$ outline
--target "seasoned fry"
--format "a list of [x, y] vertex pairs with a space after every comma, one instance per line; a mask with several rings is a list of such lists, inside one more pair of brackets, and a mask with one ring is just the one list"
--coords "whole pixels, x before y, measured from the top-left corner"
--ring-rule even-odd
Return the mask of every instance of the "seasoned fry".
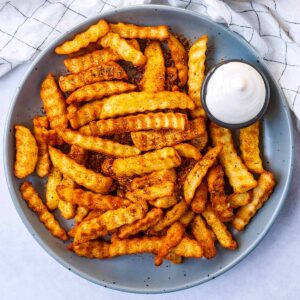
[[155, 26], [138, 26], [133, 24], [129, 24], [118, 22], [120, 23], [114, 24], [110, 24], [111, 29], [113, 32], [118, 34], [123, 38], [134, 39], [132, 38], [145, 39], [164, 40], [169, 37], [169, 34], [167, 26], [163, 25]]
[[188, 77], [188, 55], [185, 49], [178, 39], [173, 35], [171, 33], [168, 40], [168, 45], [170, 49], [171, 55], [176, 67], [178, 74], [179, 82], [180, 86], [184, 86], [186, 84]]
[[36, 172], [39, 177], [42, 177], [47, 176], [50, 170], [51, 164], [48, 152], [48, 147], [47, 142], [48, 132], [47, 127], [48, 129], [49, 123], [47, 117], [43, 116], [45, 117], [34, 117], [33, 121], [34, 129], [34, 136], [36, 140], [38, 148], [38, 158], [36, 166]]
[[155, 207], [160, 208], [169, 208], [173, 206], [177, 203], [177, 201], [176, 197], [172, 196], [168, 196], [170, 197], [165, 197], [156, 199], [151, 201], [149, 201], [149, 205], [150, 204]]
[[153, 225], [153, 230], [157, 232], [162, 230], [166, 227], [169, 226], [180, 219], [188, 209], [188, 204], [183, 200], [181, 201], [166, 212], [165, 216], [154, 226]]
[[235, 193], [231, 194], [228, 198], [229, 203], [232, 208], [237, 208], [241, 206], [247, 205], [250, 201], [251, 197], [251, 192], [247, 192], [243, 193], [239, 193], [241, 194]]
[[194, 219], [194, 220], [191, 227], [192, 233], [195, 238], [199, 244], [202, 248], [204, 257], [208, 259], [215, 257], [217, 253], [214, 242], [214, 240], [211, 235], [211, 234], [204, 221], [200, 215], [197, 215]]
[[222, 148], [221, 146], [217, 146], [207, 151], [207, 152], [200, 161], [197, 162], [197, 163], [188, 175], [185, 181], [183, 189], [184, 189], [184, 197], [186, 201], [186, 202], [190, 204], [192, 199], [193, 199], [195, 192], [197, 188], [201, 183], [204, 177], [209, 169], [215, 162]]
[[115, 210], [110, 210], [104, 213], [100, 216], [86, 221], [81, 222], [76, 231], [74, 240], [74, 244], [79, 244], [87, 241], [93, 239], [95, 239], [101, 236], [105, 235], [109, 232], [122, 226], [126, 224], [130, 224], [144, 217], [146, 212], [143, 207], [140, 203], [134, 203], [125, 208], [119, 208]]
[[108, 47], [115, 51], [120, 57], [126, 61], [132, 62], [133, 65], [137, 66], [141, 66], [145, 64], [147, 59], [146, 58], [142, 52], [136, 49], [131, 45], [124, 39], [120, 37], [117, 33], [113, 33], [111, 32], [107, 34], [102, 38], [101, 38], [100, 42], [103, 47]]
[[144, 52], [147, 59], [147, 62], [145, 66], [145, 69], [141, 83], [140, 82], [143, 91], [152, 92], [164, 91], [165, 79], [165, 65], [164, 58], [162, 50], [158, 41], [151, 41], [146, 47]]
[[150, 210], [144, 218], [136, 221], [133, 223], [129, 225], [125, 225], [119, 228], [118, 237], [121, 239], [125, 239], [131, 236], [135, 235], [140, 232], [145, 231], [154, 225], [162, 218], [163, 214], [163, 210], [158, 208], [152, 208], [154, 209]]
[[58, 168], [60, 172], [69, 177], [78, 184], [83, 186], [86, 188], [99, 193], [107, 193], [109, 190], [112, 183], [112, 179], [108, 177], [105, 177], [101, 174], [85, 168], [85, 167], [77, 163], [59, 150], [54, 148], [50, 146], [49, 148], [49, 152], [51, 160], [54, 166]]
[[219, 218], [222, 222], [227, 222], [233, 219], [233, 211], [227, 198], [225, 194], [225, 188], [224, 173], [222, 167], [219, 165], [213, 167], [208, 171], [207, 180], [208, 184], [208, 188], [210, 195], [210, 199], [212, 207], [217, 214]]
[[123, 117], [112, 119], [101, 120], [92, 122], [89, 124], [90, 130], [92, 135], [96, 136], [109, 135], [121, 133], [126, 132], [133, 132], [141, 130], [158, 129], [171, 129], [184, 130], [188, 122], [186, 114], [176, 113], [149, 113], [147, 114], [141, 114], [130, 116]]
[[85, 136], [77, 132], [70, 129], [60, 130], [59, 134], [65, 142], [69, 144], [76, 145], [84, 149], [96, 152], [119, 157], [127, 157], [136, 155], [140, 154], [140, 150], [137, 147], [117, 143], [113, 141], [96, 137], [90, 136]]
[[170, 261], [174, 264], [180, 264], [184, 261], [183, 260], [182, 256], [180, 256], [172, 252], [170, 252], [165, 256], [165, 260], [166, 259]]
[[84, 243], [78, 244], [72, 244], [69, 246], [69, 250], [71, 250], [78, 255], [83, 257], [94, 258], [98, 259], [109, 258], [110, 256], [109, 250], [110, 246], [110, 243], [96, 240], [92, 241], [89, 241]]
[[74, 160], [79, 164], [80, 164], [84, 165], [86, 162], [88, 158], [88, 151], [76, 145], [72, 145], [68, 154], [69, 157]]
[[44, 80], [41, 86], [40, 96], [42, 100], [46, 113], [48, 119], [50, 124], [50, 127], [54, 129], [59, 128], [66, 128], [68, 125], [68, 121], [66, 111], [66, 105], [65, 100], [52, 74], [48, 74]]
[[100, 38], [106, 34], [109, 30], [110, 29], [108, 23], [104, 20], [101, 19], [95, 24], [91, 26], [86, 30], [85, 31], [78, 34], [72, 40], [64, 42], [63, 44], [55, 48], [56, 55], [57, 54], [70, 54], [75, 52], [82, 48], [87, 47], [89, 43], [95, 42]]
[[195, 160], [200, 160], [202, 156], [198, 149], [192, 145], [191, 145], [187, 143], [182, 143], [174, 146], [174, 148], [178, 153], [181, 157], [191, 158]]
[[102, 101], [97, 101], [97, 100], [90, 103], [88, 103], [78, 108], [78, 106], [73, 104], [69, 105], [67, 111], [68, 109], [68, 118], [73, 129], [77, 129], [82, 126], [96, 119], [100, 119], [100, 114], [102, 109], [103, 103]]
[[180, 156], [178, 154], [173, 148], [167, 147], [162, 149], [136, 156], [132, 157], [124, 158], [118, 158], [113, 161], [112, 168], [113, 172], [118, 176], [131, 176], [136, 174], [139, 175], [156, 171], [173, 168], [179, 166], [181, 162]]
[[152, 111], [160, 109], [173, 109], [177, 108], [184, 109], [193, 109], [194, 105], [193, 101], [185, 94], [180, 92], [175, 92], [164, 91], [160, 92], [132, 92], [130, 93], [112, 96], [103, 100], [104, 102], [101, 113], [100, 118], [105, 119], [114, 117], [122, 115], [130, 114], [147, 111]]
[[259, 141], [259, 121], [258, 121], [248, 127], [240, 129], [240, 137], [239, 135], [240, 144], [241, 156], [245, 164], [250, 171], [254, 173], [260, 174], [264, 172], [264, 170], [260, 156]]
[[184, 236], [185, 232], [184, 226], [179, 222], [175, 222], [175, 223], [171, 225], [163, 239], [160, 247], [158, 248], [156, 257], [155, 258], [155, 265], [158, 266], [162, 264], [163, 260], [163, 258], [167, 255], [170, 250], [170, 249], [175, 247], [180, 243]]
[[202, 138], [202, 136], [206, 134], [205, 121], [203, 118], [199, 118], [192, 121], [188, 123], [187, 129], [183, 131], [175, 130], [168, 130], [146, 131], [132, 132], [131, 137], [134, 144], [137, 147], [142, 151], [148, 151], [154, 149], [159, 149], [165, 147], [172, 146], [187, 140], [190, 140], [196, 137]]
[[190, 209], [179, 219], [179, 221], [182, 225], [186, 227], [191, 223], [195, 216], [195, 212]]
[[79, 73], [92, 67], [95, 67], [99, 65], [104, 64], [110, 61], [116, 61], [120, 60], [120, 57], [116, 52], [109, 48], [104, 48], [106, 49], [96, 50], [90, 53], [87, 53], [83, 55], [75, 57], [68, 58], [64, 60], [64, 64], [70, 73]]
[[56, 192], [56, 188], [59, 183], [61, 182], [62, 178], [62, 176], [60, 172], [57, 168], [52, 167], [51, 171], [48, 177], [48, 179], [46, 185], [46, 204], [49, 210], [55, 210], [58, 206], [60, 199]]
[[124, 69], [120, 65], [116, 63], [111, 61], [104, 64], [100, 64], [97, 66], [81, 72], [77, 74], [72, 74], [64, 76], [59, 76], [59, 85], [62, 91], [66, 93], [67, 92], [72, 92], [77, 89], [86, 85], [92, 84], [96, 82], [108, 80], [116, 80], [127, 79], [127, 75]]
[[195, 194], [191, 202], [191, 206], [192, 210], [196, 213], [201, 213], [204, 211], [208, 196], [208, 189], [206, 181], [202, 181], [198, 188], [196, 189]]
[[204, 35], [196, 41], [192, 46], [189, 51], [188, 56], [189, 56], [188, 63], [189, 70], [188, 71], [188, 93], [191, 98], [194, 102], [196, 106], [195, 112], [191, 112], [194, 118], [201, 116], [201, 117], [205, 116], [205, 112], [202, 107], [202, 103], [200, 97], [202, 85], [204, 79], [205, 65], [206, 54], [208, 37], [207, 35]]
[[207, 205], [206, 208], [202, 214], [206, 221], [209, 226], [211, 227], [217, 238], [222, 247], [233, 250], [237, 248], [238, 246], [236, 242], [233, 238], [229, 231], [227, 229], [225, 225], [219, 220], [217, 216], [214, 212], [210, 205]]
[[220, 157], [220, 161], [225, 171], [225, 173], [229, 180], [230, 185], [232, 186], [235, 193], [243, 193], [255, 187], [256, 187], [257, 183], [252, 174], [251, 174], [243, 163], [240, 157], [238, 156], [233, 143], [232, 135], [229, 129], [224, 128], [220, 127], [214, 123], [210, 123], [210, 132], [212, 140], [214, 145], [218, 145], [223, 146], [219, 156]]
[[193, 146], [194, 146], [200, 151], [202, 151], [206, 146], [208, 142], [208, 134], [206, 130], [205, 131], [201, 136], [202, 137], [197, 137], [192, 139], [190, 142]]
[[178, 255], [185, 257], [201, 258], [203, 255], [203, 251], [201, 247], [198, 243], [198, 242], [193, 239], [188, 238], [190, 237], [185, 236], [177, 246], [173, 249], [170, 251]]
[[78, 206], [76, 211], [76, 215], [74, 216], [75, 224], [79, 224], [88, 214], [90, 210], [87, 208], [83, 206]]
[[118, 81], [106, 81], [102, 82], [98, 82], [88, 85], [82, 87], [73, 92], [65, 101], [69, 104], [76, 102], [85, 102], [113, 95], [132, 91], [136, 89], [136, 85], [130, 84], [126, 82]]
[[252, 196], [250, 201], [248, 205], [243, 206], [238, 209], [234, 219], [233, 220], [232, 224], [234, 228], [240, 231], [244, 229], [251, 219], [264, 204], [269, 198], [269, 197], [273, 191], [275, 184], [275, 180], [274, 175], [270, 172], [265, 171], [265, 172], [261, 174], [258, 180], [258, 184], [256, 188], [254, 188], [252, 192]]
[[14, 175], [19, 178], [24, 178], [34, 172], [37, 163], [38, 157], [38, 147], [35, 139], [29, 129], [23, 126], [19, 125], [15, 125], [16, 152], [16, 157], [14, 167]]
[[40, 220], [50, 232], [53, 236], [60, 238], [61, 240], [65, 240], [69, 239], [65, 231], [60, 225], [55, 218], [48, 210], [46, 206], [43, 203], [37, 192], [35, 190], [30, 182], [26, 181], [20, 186], [20, 190], [22, 197], [27, 203], [29, 207], [30, 208], [35, 212], [38, 214]]

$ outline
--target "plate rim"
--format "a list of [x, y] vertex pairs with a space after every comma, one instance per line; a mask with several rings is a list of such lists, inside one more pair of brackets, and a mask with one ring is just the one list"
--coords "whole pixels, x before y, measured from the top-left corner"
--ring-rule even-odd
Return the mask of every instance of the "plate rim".
[[[33, 71], [35, 67], [49, 49], [63, 40], [66, 36], [72, 32], [76, 32], [79, 28], [88, 24], [101, 18], [109, 17], [117, 13], [139, 10], [153, 10], [172, 11], [202, 19], [213, 25], [223, 29], [236, 38], [244, 45], [252, 51], [260, 60], [260, 62], [268, 71], [269, 69], [262, 57], [257, 52], [243, 37], [229, 29], [225, 24], [215, 22], [205, 15], [192, 11], [183, 8], [166, 5], [146, 4], [148, 5], [134, 5], [113, 9], [96, 15], [81, 22], [55, 39], [36, 56], [20, 81], [9, 107], [5, 122], [3, 137], [3, 164], [6, 181], [12, 201], [17, 212], [23, 223], [36, 242], [56, 261], [68, 270], [83, 278], [103, 287], [124, 292], [143, 294], [156, 294], [173, 292], [187, 289], [207, 282], [225, 273], [243, 260], [256, 248], [266, 235], [271, 228], [279, 213], [287, 197], [291, 185], [295, 162], [295, 155], [294, 128], [290, 109], [287, 103], [283, 103], [283, 108], [287, 116], [288, 126], [289, 130], [288, 134], [291, 141], [291, 149], [289, 149], [290, 159], [290, 163], [287, 167], [288, 173], [281, 197], [267, 224], [260, 234], [248, 248], [229, 264], [207, 277], [193, 282], [189, 284], [183, 284], [170, 288], [158, 288], [154, 289], [126, 287], [125, 285], [115, 284], [98, 279], [97, 280], [85, 272], [79, 270], [75, 267], [71, 266], [63, 259], [50, 247], [49, 247], [37, 233], [25, 215], [22, 208], [19, 203], [18, 196], [15, 192], [12, 180], [9, 176], [9, 170], [7, 160], [9, 149], [10, 130], [9, 126], [16, 101], [19, 96], [20, 91], [25, 82]], [[274, 82], [276, 88], [282, 101], [287, 101], [281, 88], [271, 72], [268, 73]]]

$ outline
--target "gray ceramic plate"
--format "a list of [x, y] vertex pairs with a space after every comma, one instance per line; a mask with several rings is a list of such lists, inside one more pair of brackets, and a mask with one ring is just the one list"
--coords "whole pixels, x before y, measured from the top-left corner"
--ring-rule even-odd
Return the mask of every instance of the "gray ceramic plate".
[[[165, 263], [160, 267], [155, 267], [153, 263], [153, 257], [149, 255], [141, 255], [121, 257], [110, 260], [92, 260], [81, 258], [66, 250], [66, 244], [51, 236], [21, 198], [18, 189], [21, 182], [13, 176], [13, 165], [15, 152], [13, 124], [21, 124], [32, 127], [32, 116], [41, 113], [41, 103], [39, 95], [39, 91], [42, 79], [50, 72], [57, 74], [64, 72], [63, 58], [54, 54], [53, 48], [98, 20], [99, 16], [89, 20], [78, 26], [58, 39], [42, 52], [32, 65], [20, 86], [11, 107], [7, 120], [4, 144], [4, 163], [7, 181], [13, 201], [20, 216], [27, 228], [41, 246], [53, 257], [65, 267], [83, 277], [93, 282], [107, 287], [124, 291], [142, 293], [157, 293], [175, 291], [191, 287], [212, 279], [228, 270], [244, 258], [259, 242], [267, 232], [281, 208], [289, 188], [293, 163], [293, 145], [292, 128], [289, 110], [286, 106], [284, 98], [278, 86], [270, 75], [265, 65], [249, 45], [242, 39], [223, 26], [217, 24], [198, 14], [185, 10], [163, 6], [146, 6], [130, 7], [105, 13], [100, 16], [112, 22], [122, 21], [148, 25], [167, 24], [177, 33], [181, 33], [193, 40], [203, 34], [208, 34], [209, 38], [208, 63], [209, 67], [223, 59], [230, 59], [234, 58], [247, 60], [263, 69], [269, 79], [271, 88], [271, 102], [263, 123], [263, 142], [265, 166], [274, 172], [278, 183], [272, 197], [262, 209], [243, 233], [234, 235], [240, 245], [239, 250], [233, 252], [219, 249], [217, 257], [212, 260], [202, 260], [188, 259], [181, 265], [176, 265]], [[44, 185], [35, 175], [30, 177], [39, 192], [43, 193]]]

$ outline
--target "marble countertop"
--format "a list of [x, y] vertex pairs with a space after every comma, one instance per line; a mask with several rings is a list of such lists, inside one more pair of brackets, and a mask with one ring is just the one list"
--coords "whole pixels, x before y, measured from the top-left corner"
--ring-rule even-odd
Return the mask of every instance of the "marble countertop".
[[[253, 252], [244, 260], [228, 272], [205, 284], [186, 290], [169, 294], [155, 295], [140, 295], [123, 293], [98, 286], [85, 280], [70, 272], [60, 265], [44, 251], [27, 231], [16, 211], [11, 200], [5, 180], [3, 166], [3, 143], [0, 144], [0, 172], [1, 176], [0, 185], [1, 204], [0, 213], [0, 298], [6, 300], [25, 300], [40, 299], [47, 300], [108, 299], [112, 300], [122, 298], [122, 300], [133, 299], [207, 299], [211, 300], [218, 299], [241, 299], [245, 300], [260, 299], [287, 299], [292, 300], [300, 299], [300, 261], [299, 257], [300, 235], [300, 186], [299, 182], [300, 176], [300, 134], [295, 131], [296, 153], [296, 164], [291, 189], [285, 204], [277, 219], [268, 234]], [[19, 83], [29, 65], [23, 65], [0, 79], [1, 98], [0, 103], [0, 129], [2, 142], [5, 120], [10, 102]]]

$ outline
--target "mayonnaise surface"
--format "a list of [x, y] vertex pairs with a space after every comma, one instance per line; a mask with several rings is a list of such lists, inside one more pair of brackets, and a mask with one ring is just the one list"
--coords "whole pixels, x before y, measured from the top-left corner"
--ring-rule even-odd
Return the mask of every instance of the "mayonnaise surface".
[[207, 84], [206, 95], [206, 105], [211, 114], [217, 119], [223, 122], [231, 124], [239, 124], [249, 121], [258, 115], [264, 105], [266, 98], [266, 87], [263, 78], [257, 70], [248, 64], [241, 62], [228, 62], [218, 67], [211, 75]]

